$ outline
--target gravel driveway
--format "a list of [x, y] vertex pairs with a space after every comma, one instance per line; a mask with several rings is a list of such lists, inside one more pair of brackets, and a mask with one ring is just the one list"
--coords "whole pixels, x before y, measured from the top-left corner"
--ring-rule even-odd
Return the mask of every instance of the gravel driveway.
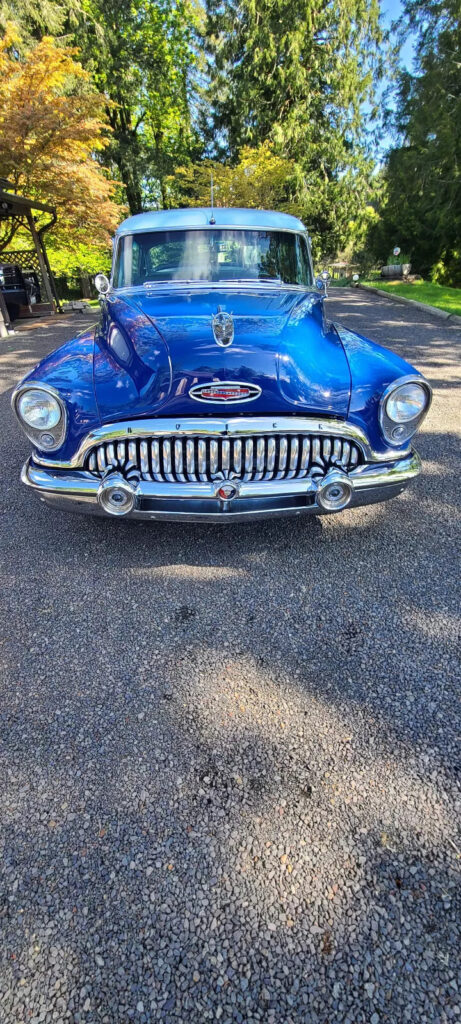
[[333, 516], [225, 527], [202, 527], [95, 520], [49, 511], [20, 486], [17, 475], [30, 446], [13, 421], [7, 390], [45, 353], [75, 330], [70, 323], [26, 330], [1, 345], [1, 552], [3, 636], [0, 642], [0, 854], [0, 1018], [4, 1024], [51, 1022], [229, 1022], [276, 1024], [429, 1024], [460, 1020], [459, 934], [457, 928], [458, 815], [459, 571], [460, 468], [459, 464], [460, 330], [423, 313], [365, 293], [338, 290], [329, 301], [330, 316], [396, 349], [426, 373], [435, 388], [435, 401], [418, 443], [425, 474], [395, 501]]

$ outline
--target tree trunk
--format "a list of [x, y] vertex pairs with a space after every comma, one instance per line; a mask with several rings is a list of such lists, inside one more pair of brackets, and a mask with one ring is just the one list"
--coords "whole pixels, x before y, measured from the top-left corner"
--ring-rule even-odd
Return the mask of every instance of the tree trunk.
[[81, 286], [82, 297], [86, 299], [91, 299], [92, 297], [90, 280], [87, 271], [80, 267], [79, 269]]

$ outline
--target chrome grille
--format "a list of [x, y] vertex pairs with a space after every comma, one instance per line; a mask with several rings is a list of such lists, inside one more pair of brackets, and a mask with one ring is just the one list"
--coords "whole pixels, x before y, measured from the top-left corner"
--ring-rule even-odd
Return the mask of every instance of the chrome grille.
[[216, 479], [229, 478], [250, 481], [277, 479], [298, 479], [312, 475], [322, 475], [335, 466], [349, 471], [363, 461], [360, 449], [352, 440], [329, 436], [308, 434], [275, 434], [234, 437], [175, 437], [169, 436], [116, 441], [102, 444], [92, 449], [86, 460], [86, 468], [99, 477], [111, 468], [139, 472], [141, 479], [174, 482], [208, 482]]

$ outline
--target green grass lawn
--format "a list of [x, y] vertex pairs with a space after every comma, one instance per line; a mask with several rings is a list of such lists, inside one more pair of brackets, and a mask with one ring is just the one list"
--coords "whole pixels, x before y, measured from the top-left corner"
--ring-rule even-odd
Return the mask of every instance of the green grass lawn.
[[451, 288], [423, 281], [414, 283], [386, 282], [379, 279], [361, 281], [361, 283], [392, 293], [421, 302], [425, 304], [434, 306], [453, 314], [461, 315], [461, 288]]

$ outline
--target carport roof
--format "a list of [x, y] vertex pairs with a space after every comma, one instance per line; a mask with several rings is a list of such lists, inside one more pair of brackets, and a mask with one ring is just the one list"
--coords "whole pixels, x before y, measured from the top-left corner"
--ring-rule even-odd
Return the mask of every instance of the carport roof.
[[0, 217], [6, 206], [12, 206], [18, 213], [21, 209], [25, 211], [37, 210], [55, 215], [55, 208], [49, 205], [41, 203], [33, 199], [29, 199], [25, 197], [0, 189]]

